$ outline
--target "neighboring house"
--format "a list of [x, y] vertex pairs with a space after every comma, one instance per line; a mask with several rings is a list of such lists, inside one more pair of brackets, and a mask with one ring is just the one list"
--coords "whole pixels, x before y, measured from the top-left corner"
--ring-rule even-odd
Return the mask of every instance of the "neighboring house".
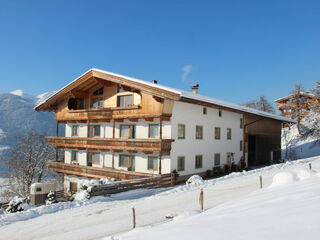
[[[281, 115], [290, 118], [292, 118], [291, 109], [296, 107], [295, 105], [291, 104], [290, 103], [291, 95], [275, 100], [277, 107], [277, 108], [281, 113]], [[301, 92], [300, 95], [301, 98], [304, 98], [305, 105], [301, 106], [302, 110], [301, 114], [303, 115], [301, 116], [307, 116], [310, 111], [310, 107], [313, 105], [318, 103], [318, 100], [315, 100], [315, 96], [313, 94], [305, 93]]]
[[281, 158], [279, 151], [281, 147], [281, 127], [283, 122], [293, 122], [290, 119], [238, 105], [203, 96], [197, 94], [197, 85], [193, 89], [193, 93], [159, 85], [156, 81], [150, 82], [96, 69], [91, 69], [57, 92], [34, 109], [38, 111], [52, 111], [56, 112], [57, 128], [59, 124], [65, 124], [65, 137], [60, 137], [57, 130], [57, 137], [48, 137], [49, 143], [64, 151], [64, 162], [51, 162], [49, 167], [54, 171], [65, 174], [65, 186], [67, 190], [73, 192], [77, 190], [81, 182], [86, 178], [116, 177], [120, 179], [138, 178], [170, 173], [176, 170], [182, 180], [193, 174], [204, 175], [215, 168], [223, 168], [225, 164], [238, 163], [243, 158], [249, 166], [268, 164]]

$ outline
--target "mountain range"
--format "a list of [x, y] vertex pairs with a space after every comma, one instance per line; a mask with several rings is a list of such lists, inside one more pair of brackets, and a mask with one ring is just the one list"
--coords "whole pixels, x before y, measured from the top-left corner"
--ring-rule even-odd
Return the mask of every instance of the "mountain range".
[[48, 112], [38, 112], [34, 110], [34, 107], [43, 101], [55, 92], [48, 92], [35, 96], [30, 95], [25, 93], [21, 90], [16, 90], [9, 93], [0, 94], [0, 150], [5, 148], [14, 146], [17, 142], [17, 137], [25, 135], [33, 131], [41, 134], [52, 135], [55, 133], [56, 125], [54, 117], [54, 113]]

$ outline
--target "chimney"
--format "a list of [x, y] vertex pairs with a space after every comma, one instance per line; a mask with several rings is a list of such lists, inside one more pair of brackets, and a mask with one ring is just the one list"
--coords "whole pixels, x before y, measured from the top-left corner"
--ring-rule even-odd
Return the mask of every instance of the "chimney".
[[192, 93], [197, 94], [198, 94], [199, 84], [196, 84], [192, 85]]
[[157, 84], [159, 82], [156, 80], [152, 80], [153, 85], [154, 84]]

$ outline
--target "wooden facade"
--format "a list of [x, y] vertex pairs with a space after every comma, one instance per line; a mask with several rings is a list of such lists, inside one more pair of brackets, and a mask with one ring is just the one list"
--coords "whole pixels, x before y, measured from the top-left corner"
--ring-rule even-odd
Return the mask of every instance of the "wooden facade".
[[[281, 115], [287, 117], [291, 118], [291, 113], [290, 109], [293, 108], [294, 108], [298, 107], [293, 104], [290, 104], [290, 100], [289, 102], [291, 96], [287, 96], [276, 100], [277, 109], [281, 112]], [[306, 103], [302, 106], [301, 105], [302, 110], [301, 115], [304, 116], [308, 115], [309, 111], [310, 111], [310, 107], [316, 104], [319, 104], [319, 100], [317, 100], [313, 94], [305, 93], [300, 93], [301, 98], [304, 98]]]

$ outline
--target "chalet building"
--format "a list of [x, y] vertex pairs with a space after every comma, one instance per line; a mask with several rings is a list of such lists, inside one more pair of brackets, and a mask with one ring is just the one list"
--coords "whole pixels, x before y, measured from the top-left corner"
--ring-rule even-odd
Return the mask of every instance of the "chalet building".
[[[291, 109], [296, 107], [298, 107], [290, 103], [290, 101], [291, 95], [275, 100], [277, 107], [277, 108], [281, 113], [281, 115], [290, 118], [292, 118]], [[313, 94], [305, 93], [301, 92], [300, 95], [301, 98], [304, 98], [305, 105], [301, 106], [302, 110], [301, 114], [303, 115], [301, 116], [307, 116], [310, 111], [310, 107], [315, 104], [317, 104], [320, 102], [317, 100], [315, 100], [315, 96]]]
[[241, 159], [251, 166], [266, 164], [281, 159], [279, 152], [281, 144], [281, 128], [283, 122], [293, 122], [287, 118], [238, 105], [203, 96], [196, 94], [199, 86], [195, 85], [192, 92], [188, 92], [159, 85], [156, 81], [149, 82], [97, 69], [91, 69], [57, 92], [34, 109], [38, 111], [51, 111], [56, 113], [57, 126], [65, 124], [65, 133], [61, 137], [57, 130], [57, 136], [48, 137], [49, 144], [64, 150], [64, 161], [51, 162], [49, 166], [51, 170], [64, 174], [65, 187], [67, 191], [76, 191], [80, 183], [87, 178], [115, 177], [119, 179], [128, 179], [165, 174], [177, 171], [182, 180], [193, 174], [204, 175], [214, 169], [224, 168], [224, 165], [238, 164]]

